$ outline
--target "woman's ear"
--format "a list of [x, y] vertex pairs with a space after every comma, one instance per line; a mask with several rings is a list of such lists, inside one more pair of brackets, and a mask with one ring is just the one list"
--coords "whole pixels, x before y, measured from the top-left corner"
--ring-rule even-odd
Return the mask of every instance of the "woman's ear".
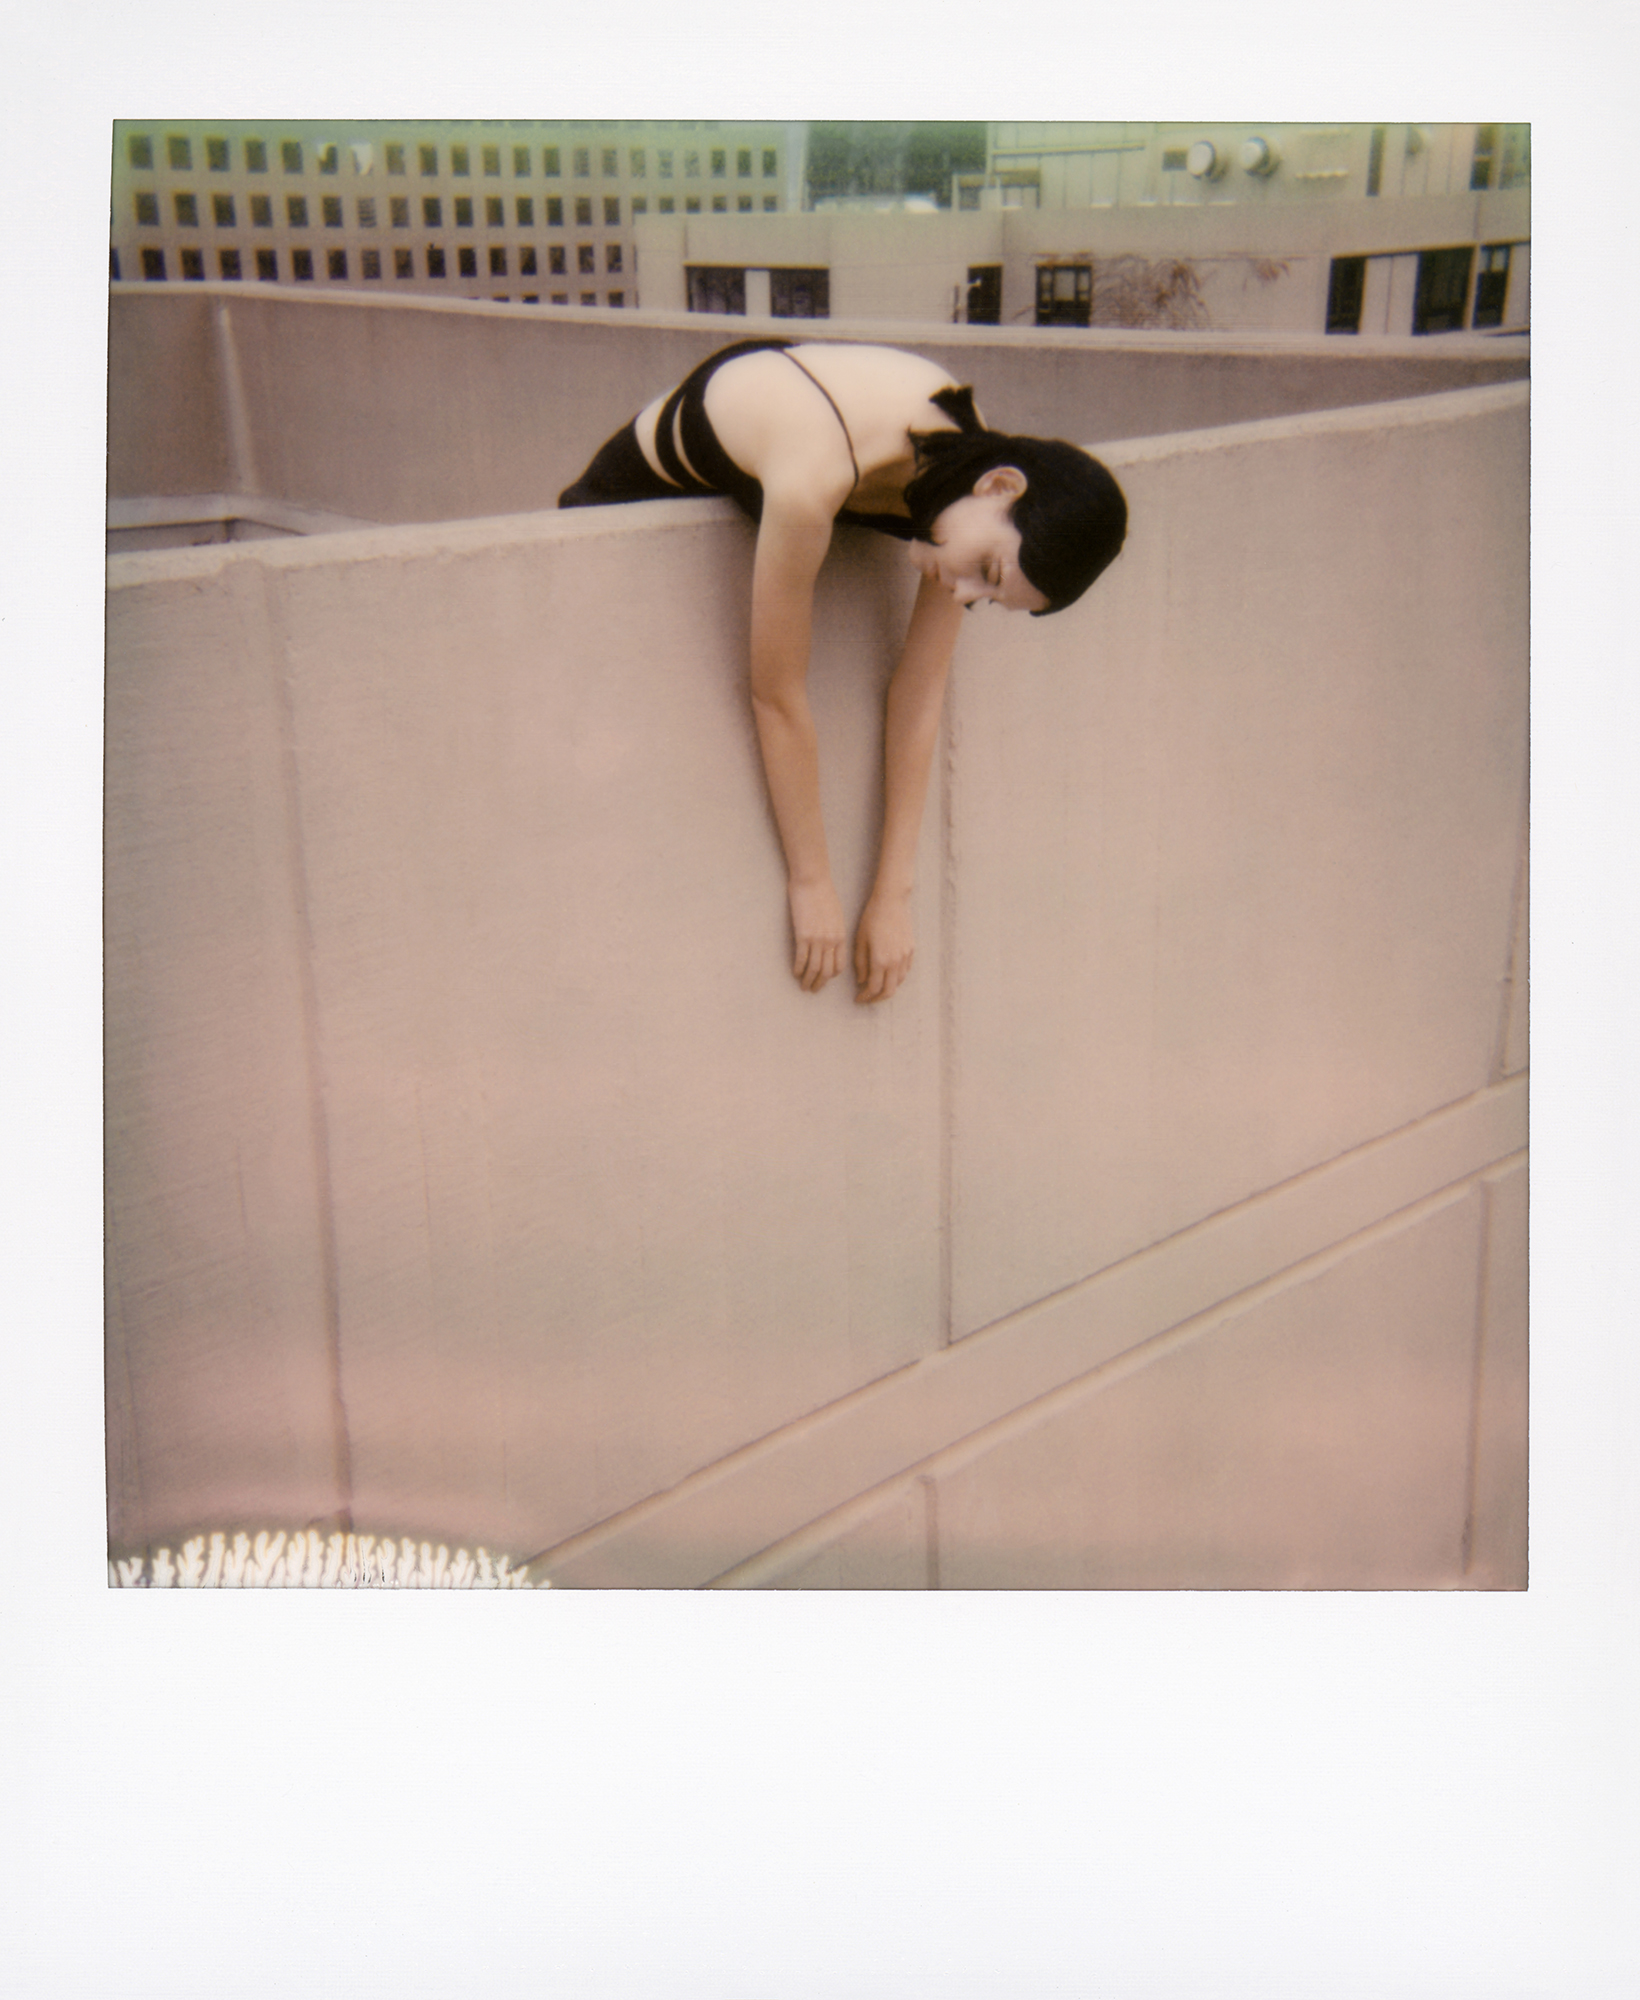
[[1010, 502], [1016, 501], [1027, 488], [1026, 475], [1017, 467], [1005, 465], [993, 467], [976, 482], [973, 492], [982, 497], [1000, 496]]

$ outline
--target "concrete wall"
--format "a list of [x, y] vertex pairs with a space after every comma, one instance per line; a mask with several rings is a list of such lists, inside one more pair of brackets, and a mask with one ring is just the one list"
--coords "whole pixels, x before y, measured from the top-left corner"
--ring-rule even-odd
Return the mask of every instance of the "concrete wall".
[[608, 435], [713, 349], [757, 331], [909, 343], [976, 385], [982, 410], [999, 428], [1103, 442], [1523, 378], [1526, 343], [1466, 337], [1364, 343], [1335, 340], [943, 328], [879, 322], [805, 324], [698, 316], [534, 309], [193, 286], [115, 289], [111, 302], [110, 495], [118, 499], [238, 492], [383, 524], [458, 519], [550, 507]]
[[[1414, 254], [1422, 248], [1530, 242], [1529, 190], [1423, 197], [1254, 201], [1216, 198], [1187, 175], [1167, 177], [1189, 181], [1193, 205], [1073, 206], [894, 215], [831, 214], [650, 218], [635, 226], [641, 302], [647, 310], [685, 311], [687, 265], [806, 265], [830, 271], [832, 313], [842, 319], [926, 322], [930, 330], [952, 319], [972, 264], [1003, 267], [1002, 325], [1033, 325], [1038, 263], [1057, 259], [1094, 264], [1096, 302], [1099, 263], [1125, 257], [1192, 263], [1200, 281], [1206, 325], [1217, 331], [1323, 334], [1330, 263], [1337, 256]], [[1387, 331], [1411, 336], [1411, 300]], [[1525, 326], [1524, 299], [1512, 302], [1506, 324]]]
[[645, 310], [681, 312], [688, 310], [688, 266], [820, 267], [831, 272], [830, 314], [836, 321], [894, 319], [921, 323], [922, 334], [960, 319], [970, 264], [1000, 262], [1003, 254], [1003, 218], [984, 214], [927, 215], [838, 211], [764, 217], [697, 215], [647, 219], [636, 225], [641, 302]]
[[[720, 501], [489, 520], [121, 557], [110, 563], [108, 869], [109, 1532], [122, 1551], [201, 1526], [334, 1520], [533, 1554], [560, 1585], [1518, 1585], [1524, 1578], [1524, 945], [1526, 390], [1509, 386], [1115, 446], [1133, 517], [1128, 552], [1085, 604], [1061, 618], [970, 620], [923, 843], [915, 977], [886, 1008], [800, 993], [787, 972], [782, 876], [743, 692], [750, 529]], [[898, 547], [843, 531], [820, 586], [813, 674], [839, 887], [857, 908], [871, 867], [879, 696], [910, 594]]]
[[[1086, 256], [1094, 262], [1096, 298], [1099, 260], [1125, 256], [1192, 262], [1200, 279], [1207, 325], [1219, 331], [1324, 332], [1331, 262], [1339, 256], [1410, 254], [1415, 267], [1417, 250], [1471, 243], [1526, 243], [1530, 236], [1530, 193], [1522, 191], [1420, 199], [1370, 199], [1250, 206], [1244, 202], [1089, 211], [1019, 210], [1004, 213], [1004, 321], [1028, 324], [1035, 311], [1035, 266], [1044, 257]], [[1411, 338], [1411, 295], [1384, 331]], [[1508, 323], [1525, 326], [1524, 309]]]

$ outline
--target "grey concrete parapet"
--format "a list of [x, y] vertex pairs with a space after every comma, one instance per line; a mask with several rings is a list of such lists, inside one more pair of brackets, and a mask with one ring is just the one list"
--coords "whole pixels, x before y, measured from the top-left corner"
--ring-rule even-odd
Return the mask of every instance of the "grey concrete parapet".
[[608, 435], [717, 346], [755, 332], [909, 345], [973, 384], [989, 422], [1014, 432], [1065, 437], [1088, 445], [1523, 379], [1528, 342], [1480, 336], [1351, 340], [1308, 335], [1195, 334], [953, 327], [873, 321], [803, 323], [367, 296], [204, 284], [184, 287], [115, 286], [111, 303], [109, 492], [118, 499], [231, 491], [378, 522], [455, 519], [549, 507]]
[[[1505, 381], [1319, 410], [1263, 409], [1219, 428], [1167, 348], [966, 340], [990, 368], [1129, 368], [1175, 398], [1178, 432], [1109, 443], [1133, 511], [1127, 551], [1086, 602], [1061, 618], [968, 620], [921, 852], [916, 974], [885, 1008], [790, 980], [781, 870], [744, 691], [751, 528], [718, 500], [563, 515], [511, 503], [518, 469], [433, 468], [464, 516], [113, 557], [109, 566], [107, 869], [110, 1519], [122, 1552], [201, 1529], [324, 1522], [511, 1551], [565, 1585], [1518, 1585], [1524, 1578], [1523, 1230], [1526, 386]], [[248, 430], [176, 444], [178, 493], [232, 497], [235, 449], [278, 504], [377, 519], [337, 440], [280, 443], [268, 420], [310, 365], [309, 330], [342, 328], [339, 380], [355, 385], [374, 345], [430, 369], [450, 336], [471, 361], [449, 394], [478, 439], [555, 349], [543, 326], [510, 308], [251, 301], [229, 307]], [[913, 580], [896, 545], [841, 530], [819, 587], [812, 675], [839, 889], [857, 907], [872, 868], [882, 694]], [[183, 337], [208, 357], [220, 296], [200, 287], [141, 313], [143, 368]], [[632, 369], [673, 368], [685, 329], [633, 319]], [[1297, 357], [1301, 378], [1362, 377], [1326, 350]], [[1505, 354], [1431, 360], [1381, 368], [1513, 368]]]

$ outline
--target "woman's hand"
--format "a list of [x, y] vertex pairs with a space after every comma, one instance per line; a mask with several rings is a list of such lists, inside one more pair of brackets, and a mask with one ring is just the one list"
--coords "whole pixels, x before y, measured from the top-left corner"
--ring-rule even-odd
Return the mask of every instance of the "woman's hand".
[[793, 973], [807, 992], [816, 992], [844, 969], [847, 935], [842, 905], [830, 878], [811, 884], [789, 883], [788, 894], [794, 937]]
[[909, 973], [915, 947], [909, 892], [899, 894], [876, 891], [862, 913], [854, 951], [858, 1004], [870, 1004], [891, 997]]

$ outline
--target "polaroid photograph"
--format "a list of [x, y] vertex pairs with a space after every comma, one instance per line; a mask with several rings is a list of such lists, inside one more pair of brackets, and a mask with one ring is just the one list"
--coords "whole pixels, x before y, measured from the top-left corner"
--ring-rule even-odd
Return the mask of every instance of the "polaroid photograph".
[[1522, 1589], [1526, 1581], [1527, 605], [1531, 128], [1505, 124], [204, 120], [115, 122], [110, 247], [106, 902], [109, 1541], [116, 1582], [889, 1590]]

